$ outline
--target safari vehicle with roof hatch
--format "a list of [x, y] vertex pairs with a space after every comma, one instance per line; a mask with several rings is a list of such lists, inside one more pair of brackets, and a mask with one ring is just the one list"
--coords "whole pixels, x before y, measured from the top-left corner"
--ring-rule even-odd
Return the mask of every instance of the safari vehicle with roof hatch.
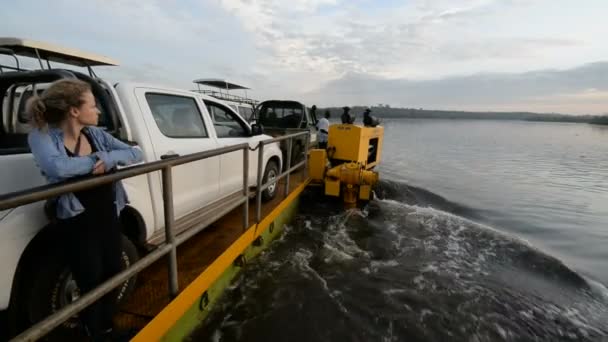
[[[192, 82], [197, 85], [197, 89], [193, 91], [214, 97], [222, 101], [236, 111], [244, 118], [249, 121], [253, 118], [255, 107], [259, 102], [247, 96], [248, 87], [221, 79], [197, 79]], [[235, 90], [244, 90], [244, 96], [235, 95], [229, 92]], [[210, 88], [214, 89], [201, 89], [201, 86]]]
[[[263, 134], [259, 126], [251, 125], [230, 107], [217, 98], [189, 91], [135, 83], [111, 83], [96, 76], [91, 67], [118, 65], [113, 59], [33, 41], [11, 38], [0, 38], [0, 51], [18, 62], [14, 65], [0, 65], [0, 175], [0, 193], [5, 194], [46, 184], [26, 144], [30, 127], [24, 105], [29, 97], [42, 91], [53, 81], [68, 78], [80, 79], [90, 85], [101, 113], [100, 126], [119, 139], [140, 147], [147, 162], [246, 143], [250, 146], [248, 184], [252, 187], [257, 184], [258, 142], [272, 138]], [[9, 310], [10, 325], [17, 329], [31, 325], [75, 300], [80, 294], [60, 250], [62, 236], [44, 213], [42, 201], [0, 212], [0, 310]], [[241, 150], [174, 167], [172, 180], [176, 235], [196, 226], [210, 223], [237, 207], [243, 190], [243, 152]], [[165, 241], [161, 172], [154, 172], [123, 180], [130, 202], [120, 215], [123, 234], [123, 260], [126, 267], [136, 261], [140, 254], [153, 249]], [[275, 196], [278, 187], [271, 181], [278, 176], [283, 164], [282, 153], [277, 143], [269, 143], [263, 149], [263, 183], [272, 182], [261, 196], [267, 201]], [[25, 70], [19, 66], [19, 57], [36, 58], [41, 66], [39, 70]], [[135, 279], [131, 278], [117, 290], [118, 300], [123, 300], [133, 288]], [[88, 69], [88, 73], [76, 71], [79, 66]], [[67, 67], [52, 67], [51, 63], [61, 63]], [[75, 326], [75, 321], [69, 320], [64, 326]]]
[[[255, 113], [256, 123], [262, 126], [267, 134], [275, 136], [287, 135], [300, 132], [309, 132], [310, 139], [307, 143], [305, 136], [295, 139], [292, 144], [291, 155], [291, 166], [304, 159], [304, 153], [307, 145], [313, 147], [317, 144], [317, 138], [316, 129], [317, 119], [313, 113], [311, 113], [305, 105], [297, 101], [277, 100], [262, 101], [256, 108]], [[284, 159], [287, 157], [287, 141], [283, 141], [281, 147]]]

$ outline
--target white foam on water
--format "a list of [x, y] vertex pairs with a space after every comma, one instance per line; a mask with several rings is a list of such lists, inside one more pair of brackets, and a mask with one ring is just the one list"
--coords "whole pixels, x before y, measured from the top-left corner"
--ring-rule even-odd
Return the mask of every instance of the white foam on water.
[[429, 316], [433, 314], [433, 312], [431, 310], [427, 309], [422, 309], [420, 313], [420, 322], [423, 322], [426, 316]]
[[370, 263], [371, 270], [374, 272], [378, 270], [379, 268], [383, 268], [394, 267], [399, 266], [399, 262], [397, 260], [391, 259], [392, 260], [380, 261], [376, 260], [372, 260]]
[[423, 290], [425, 288], [425, 284], [426, 282], [424, 276], [420, 275], [417, 275], [413, 280], [413, 282], [419, 290]]
[[413, 206], [395, 200], [389, 199], [379, 199], [378, 202], [388, 204], [405, 208], [410, 208]]
[[387, 289], [383, 291], [383, 293], [390, 296], [390, 295], [397, 294], [405, 293], [408, 291], [405, 289], [396, 288], [392, 289]]
[[296, 251], [293, 254], [292, 260], [293, 260], [295, 265], [307, 270], [310, 268], [309, 263], [313, 256], [313, 252], [307, 249], [301, 248]]
[[[406, 216], [406, 218], [412, 214], [417, 215], [421, 215], [434, 218], [447, 220], [457, 226], [461, 229], [466, 226], [474, 226], [478, 228], [490, 231], [507, 239], [525, 244], [530, 247], [534, 247], [531, 243], [523, 238], [511, 235], [485, 224], [478, 223], [460, 216], [430, 207], [423, 207], [416, 205], [409, 205], [395, 200], [387, 199], [378, 200], [378, 202], [392, 206], [395, 206], [406, 210], [402, 214]], [[430, 226], [433, 226], [432, 222]], [[431, 228], [437, 228], [436, 226]]]
[[[422, 240], [425, 253], [444, 255], [440, 259], [424, 266], [413, 280], [414, 286], [419, 290], [432, 291], [434, 287], [432, 279], [424, 277], [425, 273], [437, 274], [448, 273], [454, 280], [455, 291], [473, 294], [483, 290], [474, 285], [479, 276], [488, 276], [488, 269], [493, 263], [499, 252], [511, 255], [509, 249], [519, 245], [530, 249], [543, 255], [547, 255], [526, 240], [508, 234], [486, 225], [482, 224], [445, 212], [433, 208], [413, 206], [391, 200], [382, 200], [383, 204], [405, 209], [405, 220], [410, 229], [424, 229], [434, 233]], [[522, 310], [518, 313], [527, 320], [534, 320], [538, 317], [549, 318], [549, 321], [568, 321], [571, 326], [577, 327], [579, 336], [599, 335], [608, 333], [597, 328], [597, 322], [608, 317], [604, 304], [598, 304], [598, 312], [594, 315], [590, 302], [579, 303], [584, 309], [582, 313], [579, 308], [571, 307], [566, 308], [551, 304], [537, 311], [536, 315], [530, 310]], [[600, 283], [587, 279], [587, 283], [592, 287], [595, 293], [599, 293], [604, 299], [608, 298], [608, 289]], [[496, 332], [504, 339], [512, 338], [515, 333], [496, 323]], [[399, 231], [398, 226], [388, 225], [387, 230], [393, 233], [405, 235], [412, 232], [407, 230]], [[547, 327], [555, 333], [559, 333], [559, 326]], [[483, 244], [473, 239], [477, 236], [483, 239]], [[481, 235], [477, 233], [490, 232], [490, 235]], [[563, 336], [572, 332], [562, 331]], [[536, 305], [532, 301], [529, 305]]]
[[328, 285], [327, 280], [320, 275], [315, 269], [311, 267], [309, 263], [313, 256], [313, 252], [306, 249], [301, 248], [294, 253], [293, 259], [297, 267], [303, 272], [299, 273], [309, 279], [317, 279], [323, 289], [327, 294], [337, 305], [340, 310], [344, 313], [348, 313], [348, 311], [339, 299], [341, 292], [338, 290], [331, 290]]
[[494, 323], [494, 325], [498, 334], [504, 339], [506, 340], [508, 336], [508, 334], [506, 330], [498, 324], [496, 323]]
[[431, 263], [429, 264], [423, 268], [421, 270], [422, 273], [437, 273], [439, 269], [438, 268], [434, 263]]
[[[583, 314], [580, 309], [572, 306], [570, 307], [561, 307], [554, 304], [544, 304], [533, 309], [536, 314], [532, 316], [540, 316], [552, 321], [566, 320], [573, 326], [577, 328], [578, 333], [584, 337], [588, 337], [592, 334], [608, 336], [608, 330], [601, 330], [593, 325], [589, 320], [593, 314], [589, 312], [589, 308], [585, 308], [585, 313]], [[563, 336], [567, 336], [571, 338], [577, 337], [570, 332], [565, 332], [558, 326], [554, 326], [553, 331]], [[603, 313], [599, 313], [600, 317], [596, 317], [600, 321], [605, 321], [607, 316]]]
[[388, 231], [394, 234], [396, 238], [392, 243], [393, 247], [396, 249], [402, 249], [402, 242], [408, 238], [403, 234], [402, 234], [398, 231], [399, 227], [396, 223], [392, 222], [388, 222], [388, 223], [385, 228]]
[[393, 320], [389, 321], [389, 326], [386, 332], [386, 336], [383, 336], [382, 339], [383, 342], [390, 342], [398, 340], [396, 336], [394, 336], [394, 335]]
[[216, 329], [213, 333], [211, 339], [213, 342], [217, 342], [221, 341], [222, 336], [222, 332], [220, 330]]
[[[503, 248], [506, 253], [511, 245], [521, 245], [539, 252], [543, 253], [533, 246], [526, 240], [507, 234], [487, 225], [481, 224], [459, 216], [429, 207], [421, 207], [414, 205], [409, 205], [392, 200], [381, 200], [383, 204], [399, 208], [404, 210], [405, 219], [408, 229], [398, 229], [398, 225], [388, 225], [387, 230], [405, 239], [411, 233], [411, 229], [422, 229], [432, 233], [421, 240], [422, 247], [427, 254], [444, 256], [438, 261], [433, 263], [432, 268], [423, 267], [422, 272], [431, 272], [439, 274], [448, 274], [456, 279], [464, 277], [471, 278], [490, 275], [489, 268], [497, 254], [497, 248]], [[478, 243], [477, 236], [483, 239], [483, 243]]]
[[312, 223], [310, 220], [306, 220], [304, 223], [304, 228], [308, 230], [313, 230]]
[[356, 215], [360, 211], [355, 211], [351, 210], [342, 215], [333, 218], [338, 222], [331, 222], [322, 234], [324, 244], [323, 247], [333, 258], [326, 259], [329, 262], [336, 260], [341, 261], [350, 260], [356, 257], [360, 257], [369, 258], [369, 252], [362, 250], [349, 235], [347, 230], [346, 223], [351, 216]]
[[344, 262], [343, 261], [353, 260], [354, 258], [353, 256], [327, 243], [323, 243], [323, 250], [324, 248], [323, 254], [326, 256], [322, 259], [326, 263]]
[[449, 227], [457, 227], [457, 231], [461, 232], [468, 229], [474, 228], [491, 232], [496, 235], [504, 239], [526, 245], [529, 248], [537, 248], [527, 240], [517, 236], [512, 235], [492, 227], [488, 225], [479, 223], [453, 214], [430, 207], [411, 206], [415, 214], [431, 218], [443, 220], [447, 223], [450, 223]]
[[281, 267], [283, 263], [278, 261], [268, 260], [264, 260], [264, 265], [268, 268], [275, 270]]
[[309, 262], [313, 256], [313, 252], [303, 248], [301, 248], [294, 252], [291, 261], [294, 267], [303, 272], [299, 273], [306, 278], [311, 279], [311, 273], [317, 273], [309, 266]]
[[520, 315], [529, 320], [532, 320], [534, 317], [533, 312], [530, 310], [520, 310], [519, 313]]
[[604, 300], [608, 300], [608, 288], [604, 285], [599, 282], [596, 281], [585, 276], [583, 276], [584, 279], [594, 292], [595, 293], [600, 295]]

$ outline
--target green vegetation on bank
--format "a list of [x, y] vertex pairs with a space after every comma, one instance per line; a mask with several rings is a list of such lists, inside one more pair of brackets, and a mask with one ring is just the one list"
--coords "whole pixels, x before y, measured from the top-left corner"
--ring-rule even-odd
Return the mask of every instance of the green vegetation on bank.
[[[608, 125], [608, 115], [601, 116], [556, 114], [555, 113], [545, 114], [526, 112], [473, 112], [461, 111], [439, 110], [431, 110], [408, 108], [394, 108], [387, 106], [372, 106], [372, 115], [381, 118], [393, 118], [456, 119], [479, 120], [512, 120], [533, 121], [556, 122], [567, 122], [582, 123], [601, 124]], [[339, 118], [342, 113], [342, 107], [332, 107], [328, 108], [319, 108], [316, 116], [321, 117], [325, 110], [329, 110], [333, 118]], [[363, 112], [367, 107], [357, 107], [351, 107], [350, 113], [355, 115], [358, 119], [358, 121], [362, 120]]]
[[604, 125], [608, 125], [608, 115], [603, 115], [605, 116], [597, 116], [591, 119], [589, 123], [594, 124]]

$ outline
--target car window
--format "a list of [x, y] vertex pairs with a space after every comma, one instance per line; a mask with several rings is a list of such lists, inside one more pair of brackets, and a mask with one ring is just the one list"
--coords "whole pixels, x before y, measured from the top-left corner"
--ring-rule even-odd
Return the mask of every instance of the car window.
[[146, 98], [155, 121], [162, 134], [168, 137], [175, 138], [207, 138], [208, 136], [201, 114], [194, 98], [174, 95], [147, 93]]
[[[24, 124], [29, 124], [29, 116], [27, 112], [27, 103], [33, 95], [32, 87], [28, 87], [22, 94], [19, 98], [17, 112], [17, 119], [19, 123]], [[104, 128], [108, 131], [114, 131], [114, 124], [108, 114], [103, 107], [98, 104], [98, 108], [100, 111], [99, 121], [97, 126]], [[45, 89], [43, 87], [42, 89], [38, 88], [36, 91], [39, 97]]]
[[[34, 94], [32, 85], [16, 86], [14, 93], [10, 88], [2, 95], [3, 97], [0, 123], [0, 154], [29, 153], [29, 146], [27, 142], [27, 135], [32, 127], [29, 122], [29, 115], [26, 110], [28, 101]], [[101, 112], [99, 119], [98, 126], [103, 128], [112, 133], [114, 129], [114, 123], [100, 105], [98, 107]], [[40, 83], [36, 85], [36, 92], [39, 96], [46, 88], [49, 83]], [[8, 98], [13, 96], [13, 102]]]
[[247, 120], [251, 118], [253, 113], [253, 109], [249, 107], [239, 106], [239, 114], [244, 118]]
[[218, 138], [235, 137], [243, 137], [248, 136], [248, 131], [245, 124], [231, 111], [226, 107], [211, 101], [204, 101], [208, 111], [211, 116]]
[[[299, 128], [302, 124], [302, 120], [305, 121], [304, 114], [300, 105], [289, 103], [263, 103], [259, 111], [259, 121], [263, 126], [285, 128]], [[306, 127], [305, 122], [303, 126]]]

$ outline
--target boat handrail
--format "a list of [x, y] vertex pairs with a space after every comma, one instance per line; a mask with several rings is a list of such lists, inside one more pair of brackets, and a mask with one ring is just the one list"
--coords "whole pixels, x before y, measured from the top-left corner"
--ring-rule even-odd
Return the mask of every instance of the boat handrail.
[[[165, 243], [130, 266], [68, 305], [27, 329], [10, 341], [33, 341], [41, 338], [66, 321], [86, 308], [90, 305], [163, 257], [168, 257], [169, 297], [174, 298], [178, 292], [178, 282], [176, 248], [206, 227], [202, 226], [191, 229], [185, 233], [175, 237], [173, 229], [175, 223], [173, 203], [172, 169], [177, 166], [237, 151], [243, 151], [243, 183], [242, 194], [236, 203], [243, 206], [243, 230], [248, 229], [249, 201], [249, 155], [250, 147], [248, 143], [247, 143], [151, 162], [122, 169], [105, 175], [88, 177], [83, 179], [56, 184], [52, 184], [0, 195], [0, 211], [48, 199], [64, 194], [82, 190], [128, 178], [153, 172], [161, 171], [162, 176], [163, 202], [165, 226]], [[290, 162], [291, 148], [288, 149], [288, 156], [284, 170], [280, 175], [266, 183], [262, 183], [263, 160], [264, 146], [279, 141], [287, 140], [290, 148], [294, 139], [304, 135], [308, 136], [310, 132], [302, 132], [258, 142], [258, 169], [256, 190], [256, 223], [261, 223], [261, 204], [262, 192], [271, 185], [286, 177], [285, 194], [289, 194], [289, 179], [292, 172], [303, 167], [306, 177], [308, 161], [307, 153], [304, 153], [304, 160], [292, 166]], [[309, 138], [307, 138], [306, 149], [307, 152]]]

